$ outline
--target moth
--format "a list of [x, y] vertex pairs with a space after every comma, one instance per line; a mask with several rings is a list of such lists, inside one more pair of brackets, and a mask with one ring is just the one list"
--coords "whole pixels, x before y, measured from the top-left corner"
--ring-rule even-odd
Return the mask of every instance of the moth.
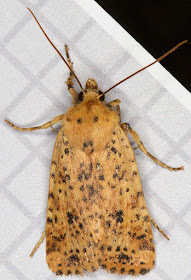
[[[30, 9], [31, 13], [46, 37], [61, 57], [71, 72], [66, 82], [75, 104], [64, 114], [58, 116], [41, 126], [30, 128], [20, 128], [5, 120], [10, 125], [14, 128], [21, 131], [29, 131], [50, 128], [59, 121], [61, 125], [57, 137], [52, 157], [47, 212], [46, 226], [42, 236], [31, 254], [32, 257], [46, 235], [46, 260], [49, 267], [56, 275], [84, 274], [84, 270], [94, 272], [101, 267], [111, 273], [119, 274], [144, 275], [155, 265], [155, 251], [151, 226], [151, 221], [163, 235], [168, 238], [152, 219], [147, 210], [134, 153], [127, 136], [127, 132], [131, 134], [137, 144], [138, 148], [148, 156], [157, 164], [172, 171], [183, 170], [183, 167], [173, 168], [160, 161], [149, 153], [137, 134], [127, 122], [121, 124], [119, 98], [108, 103], [105, 100], [105, 94], [124, 81], [162, 59], [187, 41], [182, 42], [152, 63], [116, 84], [106, 91], [102, 93], [94, 79], [88, 79], [84, 90], [73, 69], [73, 64], [70, 59], [68, 47], [65, 46], [67, 61], [53, 44]], [[81, 89], [81, 93], [77, 93], [73, 86], [73, 78], [76, 79]]]

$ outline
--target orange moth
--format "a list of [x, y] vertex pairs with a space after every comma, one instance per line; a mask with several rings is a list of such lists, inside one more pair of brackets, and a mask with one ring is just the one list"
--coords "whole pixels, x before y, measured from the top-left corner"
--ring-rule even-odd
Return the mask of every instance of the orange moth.
[[[27, 128], [19, 128], [6, 120], [6, 122], [14, 128], [21, 131], [29, 131], [48, 128], [60, 121], [61, 126], [58, 133], [52, 157], [48, 201], [46, 226], [41, 238], [31, 254], [32, 257], [46, 235], [46, 258], [49, 268], [57, 275], [83, 274], [84, 271], [96, 271], [101, 267], [109, 272], [119, 274], [143, 275], [153, 268], [155, 261], [155, 251], [151, 226], [151, 221], [168, 240], [168, 238], [152, 219], [147, 210], [134, 153], [126, 134], [128, 131], [137, 143], [139, 149], [151, 158], [156, 163], [172, 171], [183, 170], [183, 167], [173, 168], [163, 163], [151, 155], [140, 140], [138, 134], [131, 128], [129, 124], [120, 122], [120, 100], [116, 99], [108, 103], [105, 100], [105, 94], [116, 86], [155, 63], [188, 41], [183, 41], [157, 60], [116, 84], [105, 92], [100, 91], [95, 79], [88, 79], [84, 90], [74, 71], [67, 46], [65, 46], [67, 61], [49, 39], [31, 10], [29, 10], [46, 37], [64, 61], [70, 70], [70, 74], [67, 83], [68, 89], [74, 100], [74, 105], [65, 113], [56, 117], [51, 121], [39, 127]], [[77, 93], [73, 86], [73, 77], [80, 84], [81, 92]]]

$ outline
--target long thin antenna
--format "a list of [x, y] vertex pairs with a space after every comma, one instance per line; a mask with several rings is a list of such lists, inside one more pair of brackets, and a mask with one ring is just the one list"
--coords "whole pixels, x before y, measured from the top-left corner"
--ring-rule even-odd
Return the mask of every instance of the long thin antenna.
[[43, 29], [36, 17], [30, 9], [31, 8], [27, 8], [30, 12], [39, 26], [45, 36], [50, 43], [60, 56], [63, 60], [67, 66], [73, 74], [77, 81], [79, 85], [82, 90], [83, 92], [84, 90], [79, 80], [73, 70], [69, 65], [58, 49], [56, 47], [51, 41]]
[[142, 71], [149, 67], [157, 62], [161, 61], [164, 58], [174, 51], [182, 45], [188, 42], [188, 40], [185, 40], [183, 41], [178, 44], [173, 48], [163, 55], [156, 60], [152, 63], [146, 66], [134, 73], [124, 79], [117, 83], [113, 86], [104, 92], [103, 94], [105, 94], [114, 88], [128, 79], [132, 77]]

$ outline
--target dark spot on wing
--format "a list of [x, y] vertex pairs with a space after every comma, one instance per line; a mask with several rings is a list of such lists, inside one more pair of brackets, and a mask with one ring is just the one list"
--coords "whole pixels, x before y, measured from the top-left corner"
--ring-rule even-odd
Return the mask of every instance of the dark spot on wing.
[[69, 149], [67, 148], [65, 148], [65, 152], [64, 150], [65, 154], [69, 155], [67, 154], [69, 154]]
[[121, 210], [117, 211], [116, 212], [116, 221], [122, 223], [123, 221], [123, 211]]
[[99, 180], [104, 180], [104, 175], [99, 175]]
[[71, 212], [67, 212], [68, 219], [68, 223], [71, 224], [73, 223], [73, 214]]

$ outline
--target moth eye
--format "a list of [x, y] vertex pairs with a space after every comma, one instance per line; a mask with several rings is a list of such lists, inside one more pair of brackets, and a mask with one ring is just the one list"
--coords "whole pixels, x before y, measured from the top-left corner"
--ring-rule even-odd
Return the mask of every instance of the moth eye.
[[79, 101], [83, 101], [84, 97], [83, 92], [81, 91], [78, 96]]
[[[100, 101], [104, 101], [105, 99], [105, 95], [102, 95], [99, 99]], [[103, 92], [101, 91], [99, 91], [99, 95], [103, 94]]]

